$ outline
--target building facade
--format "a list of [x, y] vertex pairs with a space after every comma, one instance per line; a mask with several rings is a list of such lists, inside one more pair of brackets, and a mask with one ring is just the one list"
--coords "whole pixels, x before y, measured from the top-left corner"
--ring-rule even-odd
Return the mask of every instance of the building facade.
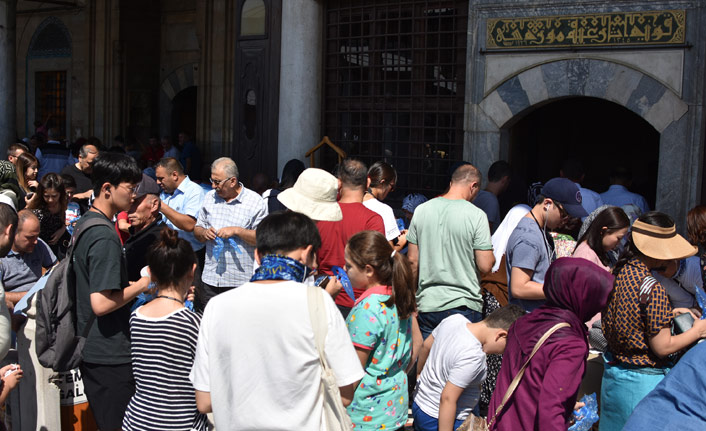
[[[50, 117], [69, 139], [95, 136], [108, 143], [116, 135], [145, 142], [152, 133], [175, 136], [180, 130], [191, 132], [208, 161], [225, 154], [237, 159], [245, 182], [257, 171], [275, 177], [289, 159], [300, 158], [325, 135], [349, 154], [368, 162], [383, 159], [394, 165], [400, 175], [395, 200], [415, 190], [431, 197], [444, 190], [453, 164], [466, 159], [486, 172], [492, 161], [505, 158], [513, 166], [513, 188], [506, 198], [507, 205], [524, 199], [527, 184], [557, 176], [562, 159], [581, 158], [587, 171], [584, 185], [599, 192], [607, 188], [609, 170], [620, 165], [633, 171], [635, 190], [645, 195], [652, 206], [670, 213], [682, 225], [687, 209], [704, 200], [704, 84], [706, 53], [706, 5], [701, 1], [638, 1], [362, 0], [84, 0], [48, 2], [22, 0], [6, 9], [5, 16], [14, 16], [15, 84], [0, 85], [0, 93], [14, 89], [16, 135], [31, 136], [34, 122]], [[334, 152], [322, 151], [318, 164], [330, 168], [337, 161]]]

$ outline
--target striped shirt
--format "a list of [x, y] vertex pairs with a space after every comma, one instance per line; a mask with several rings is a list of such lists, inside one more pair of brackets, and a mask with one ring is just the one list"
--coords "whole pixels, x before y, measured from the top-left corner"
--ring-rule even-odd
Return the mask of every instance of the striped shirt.
[[162, 317], [147, 317], [141, 314], [139, 308], [132, 313], [130, 320], [131, 346], [133, 372], [136, 383], [136, 391], [129, 403], [123, 421], [123, 430], [164, 430], [177, 431], [206, 430], [207, 417], [197, 412], [195, 397], [195, 391], [189, 379], [189, 374], [193, 364], [200, 322], [200, 317], [186, 308], [180, 309]]
[[[206, 194], [196, 225], [205, 229], [212, 227], [217, 231], [222, 228], [235, 226], [254, 231], [267, 214], [266, 203], [257, 193], [244, 187], [241, 182], [241, 191], [235, 199], [227, 202], [213, 190]], [[202, 278], [203, 282], [216, 287], [237, 287], [249, 281], [253, 273], [254, 253], [255, 248], [236, 236], [235, 240], [240, 250], [239, 254], [225, 241], [226, 246], [216, 261], [213, 252], [215, 241], [206, 241], [206, 254]]]

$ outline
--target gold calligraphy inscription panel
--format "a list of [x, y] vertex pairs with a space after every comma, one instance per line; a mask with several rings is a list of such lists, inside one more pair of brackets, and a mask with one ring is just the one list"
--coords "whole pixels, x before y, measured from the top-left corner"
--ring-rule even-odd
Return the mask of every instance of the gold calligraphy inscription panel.
[[662, 11], [624, 12], [599, 14], [512, 18], [495, 18], [487, 20], [487, 49], [500, 48], [543, 48], [589, 46], [639, 45], [658, 44], [681, 44], [685, 42], [685, 10], [667, 10]]

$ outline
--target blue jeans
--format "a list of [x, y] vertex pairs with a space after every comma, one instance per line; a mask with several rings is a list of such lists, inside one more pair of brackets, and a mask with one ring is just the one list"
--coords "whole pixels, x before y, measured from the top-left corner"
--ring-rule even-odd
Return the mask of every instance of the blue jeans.
[[451, 309], [435, 312], [420, 312], [417, 319], [423, 338], [426, 339], [441, 321], [454, 314], [460, 314], [467, 318], [472, 323], [478, 322], [482, 320], [482, 313], [465, 307], [459, 307]]
[[[414, 431], [438, 431], [438, 419], [424, 413], [418, 406], [415, 401], [412, 406], [412, 411], [414, 423]], [[454, 423], [453, 429], [455, 430], [462, 425], [463, 421], [456, 419]]]

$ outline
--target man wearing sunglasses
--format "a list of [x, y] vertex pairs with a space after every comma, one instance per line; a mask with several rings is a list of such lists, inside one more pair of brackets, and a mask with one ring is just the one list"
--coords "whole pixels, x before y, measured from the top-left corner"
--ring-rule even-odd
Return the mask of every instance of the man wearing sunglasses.
[[239, 180], [238, 168], [233, 160], [225, 156], [214, 161], [211, 167], [211, 179], [212, 190], [206, 194], [193, 231], [195, 238], [206, 245], [206, 253], [201, 283], [196, 286], [195, 307], [201, 311], [212, 297], [248, 282], [253, 274], [254, 251], [256, 242], [255, 237], [255, 230], [267, 213], [265, 201], [255, 192], [244, 187]]
[[519, 305], [529, 312], [543, 304], [545, 299], [543, 291], [544, 276], [551, 263], [556, 259], [553, 240], [549, 234], [553, 230], [559, 228], [571, 217], [581, 218], [588, 216], [581, 204], [582, 198], [578, 186], [566, 178], [553, 178], [545, 184], [532, 209], [518, 224], [508, 240], [506, 252], [506, 262], [510, 302]]

